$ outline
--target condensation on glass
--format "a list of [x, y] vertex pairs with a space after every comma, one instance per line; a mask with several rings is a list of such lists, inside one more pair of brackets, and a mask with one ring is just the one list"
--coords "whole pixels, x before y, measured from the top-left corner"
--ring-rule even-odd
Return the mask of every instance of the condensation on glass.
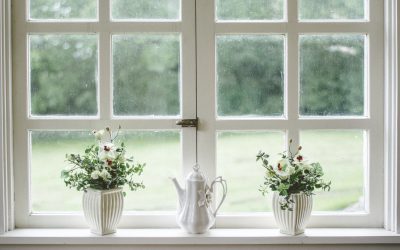
[[300, 35], [300, 114], [306, 116], [363, 116], [365, 113], [364, 102], [365, 76], [365, 48], [366, 36], [362, 34], [343, 35]]
[[68, 116], [72, 115], [85, 116], [97, 115], [98, 111], [97, 98], [98, 66], [98, 39], [97, 35], [86, 34], [84, 35], [60, 34], [29, 35], [30, 79], [30, 114], [36, 116]]
[[218, 116], [233, 116], [250, 117], [273, 116], [282, 116], [284, 111], [284, 86], [285, 78], [284, 74], [285, 70], [284, 55], [284, 35], [219, 35], [217, 38], [217, 109]]
[[217, 175], [220, 175], [228, 181], [228, 195], [224, 203], [221, 208], [221, 213], [252, 212], [265, 212], [271, 211], [271, 195], [264, 197], [259, 191], [260, 186], [263, 182], [265, 174], [265, 170], [260, 163], [255, 161], [257, 153], [261, 150], [271, 155], [271, 163], [277, 161], [279, 157], [278, 153], [285, 151], [285, 133], [282, 131], [221, 131], [217, 133]]
[[220, 21], [278, 21], [284, 19], [285, 4], [285, 0], [216, 0], [216, 19]]
[[[176, 207], [176, 195], [168, 176], [179, 176], [182, 168], [180, 131], [134, 131], [122, 130], [116, 143], [124, 142], [127, 150], [126, 156], [134, 156], [134, 160], [146, 164], [143, 175], [136, 180], [143, 180], [146, 189], [132, 192], [126, 189], [127, 194], [124, 205], [125, 211], [174, 211]], [[66, 153], [82, 154], [85, 148], [96, 143], [90, 131], [31, 131], [31, 158], [30, 162], [31, 194], [31, 211], [38, 213], [43, 212], [82, 211], [82, 192], [67, 188], [60, 176], [61, 170], [68, 166], [65, 157]]]
[[114, 115], [121, 116], [178, 116], [181, 112], [180, 94], [181, 76], [180, 49], [180, 36], [173, 34], [160, 35], [156, 34], [137, 34], [133, 35], [114, 35], [112, 39], [113, 47], [113, 101]]
[[323, 179], [332, 183], [330, 192], [318, 191], [314, 197], [314, 211], [331, 211], [354, 212], [361, 212], [365, 211], [364, 181], [364, 170], [367, 166], [364, 166], [364, 148], [366, 132], [362, 130], [305, 130], [300, 132], [300, 140], [305, 158], [308, 162], [319, 162], [323, 168], [325, 174]]
[[116, 20], [171, 20], [173, 21], [180, 20], [181, 16], [181, 0], [111, 0], [112, 6], [112, 18]]
[[83, 20], [87, 20], [92, 21], [97, 20], [98, 12], [98, 0], [29, 0], [29, 12], [30, 20], [49, 20], [64, 21]]
[[366, 16], [368, 4], [368, 0], [299, 0], [299, 20], [327, 21], [332, 20], [330, 21], [362, 20], [366, 20]]

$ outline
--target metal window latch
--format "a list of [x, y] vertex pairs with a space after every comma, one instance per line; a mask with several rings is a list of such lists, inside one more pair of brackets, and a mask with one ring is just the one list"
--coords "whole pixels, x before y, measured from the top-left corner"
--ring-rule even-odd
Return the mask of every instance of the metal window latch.
[[176, 125], [178, 125], [182, 127], [193, 127], [197, 128], [198, 127], [198, 123], [199, 119], [197, 118], [195, 119], [184, 119], [176, 121]]

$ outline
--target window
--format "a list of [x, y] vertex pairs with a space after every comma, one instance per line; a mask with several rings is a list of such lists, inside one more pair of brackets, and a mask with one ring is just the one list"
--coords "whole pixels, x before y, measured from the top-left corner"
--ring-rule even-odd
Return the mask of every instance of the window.
[[[175, 209], [177, 197], [168, 176], [185, 176], [197, 160], [210, 179], [221, 174], [228, 182], [229, 192], [216, 223], [216, 227], [274, 227], [268, 199], [261, 196], [258, 187], [264, 173], [255, 161], [255, 155], [261, 148], [273, 155], [285, 149], [289, 138], [303, 145], [309, 156], [324, 165], [326, 177], [334, 182], [331, 192], [316, 195], [311, 226], [381, 226], [383, 222], [383, 136], [384, 129], [383, 72], [383, 5], [382, 1], [348, 0], [311, 1], [307, 0], [228, 0], [165, 0], [112, 0], [92, 1], [28, 0], [14, 2], [14, 84], [16, 223], [19, 227], [54, 226], [76, 226], [85, 225], [79, 213], [81, 195], [64, 187], [59, 177], [66, 152], [80, 152], [90, 141], [88, 131], [97, 128], [122, 126], [124, 138], [136, 159], [147, 163], [144, 179], [146, 190], [127, 194], [123, 227], [170, 227], [175, 225]], [[176, 120], [200, 118], [199, 130], [175, 126]]]

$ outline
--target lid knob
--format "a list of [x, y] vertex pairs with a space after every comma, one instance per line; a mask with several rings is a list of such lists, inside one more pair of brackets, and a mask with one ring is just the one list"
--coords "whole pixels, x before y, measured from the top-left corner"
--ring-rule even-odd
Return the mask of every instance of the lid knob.
[[197, 163], [193, 166], [193, 170], [196, 172], [198, 172], [200, 168], [199, 164]]

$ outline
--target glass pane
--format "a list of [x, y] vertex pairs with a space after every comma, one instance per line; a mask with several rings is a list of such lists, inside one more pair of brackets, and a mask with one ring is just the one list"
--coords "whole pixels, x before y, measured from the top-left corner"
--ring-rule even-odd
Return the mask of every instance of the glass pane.
[[218, 174], [228, 181], [228, 195], [224, 203], [221, 208], [221, 212], [264, 212], [271, 211], [271, 196], [264, 197], [259, 191], [259, 187], [263, 182], [263, 178], [265, 173], [264, 169], [259, 162], [256, 162], [256, 155], [261, 150], [270, 154], [272, 161], [276, 161], [280, 158], [278, 154], [284, 150], [284, 144], [285, 136], [283, 132], [272, 131], [264, 132], [219, 132], [217, 140], [217, 170]]
[[[168, 210], [172, 211], [176, 209], [176, 194], [173, 186], [168, 177], [171, 176], [179, 176], [182, 164], [181, 159], [181, 154], [180, 133], [173, 131], [146, 132], [142, 131], [121, 131], [119, 139], [125, 142], [127, 150], [126, 156], [133, 156], [137, 162], [147, 163], [142, 177], [141, 178], [147, 188], [134, 192], [126, 190], [127, 194], [124, 206], [124, 210], [145, 210], [149, 211], [160, 210], [164, 211]], [[61, 170], [67, 166], [65, 159], [66, 153], [77, 153], [82, 154], [86, 147], [95, 143], [94, 139], [90, 132], [40, 131], [31, 131], [32, 143], [31, 168], [31, 193], [32, 211], [37, 212], [80, 211], [81, 209], [82, 192], [75, 191], [70, 189], [65, 186], [63, 181], [60, 177]], [[157, 157], [154, 156], [156, 151]]]
[[301, 131], [300, 135], [304, 156], [311, 162], [320, 162], [325, 174], [324, 181], [332, 181], [331, 192], [321, 191], [315, 193], [313, 211], [344, 211], [348, 212], [361, 211], [365, 211], [364, 190], [364, 177], [364, 168], [363, 164], [364, 160], [363, 146], [364, 142], [364, 132], [360, 130], [352, 130], [348, 131], [342, 130], [313, 130], [309, 131]]
[[301, 20], [330, 20], [328, 19], [337, 20], [348, 20], [365, 19], [365, 0], [300, 0], [299, 5], [299, 15]]
[[119, 115], [180, 115], [180, 39], [179, 35], [115, 35], [113, 38], [113, 64], [114, 98], [114, 114]]
[[284, 0], [216, 0], [216, 11], [218, 20], [282, 20], [284, 17]]
[[282, 116], [284, 107], [284, 36], [278, 35], [227, 35], [227, 36], [217, 36], [217, 78], [218, 116]]
[[30, 18], [36, 20], [53, 20], [64, 21], [80, 19], [93, 20], [97, 20], [97, 0], [30, 0]]
[[30, 35], [30, 74], [31, 96], [31, 115], [97, 115], [97, 76], [98, 72], [97, 49], [97, 35]]
[[300, 37], [300, 76], [301, 85], [300, 102], [300, 113], [303, 115], [325, 116], [340, 115], [364, 115], [364, 51], [365, 35], [314, 35], [308, 36], [304, 35]]
[[170, 20], [180, 20], [180, 8], [181, 0], [112, 0], [112, 17], [115, 19], [129, 19], [133, 20], [138, 19], [144, 19], [157, 20], [161, 19]]
[[174, 187], [169, 177], [174, 176], [181, 177], [182, 163], [182, 152], [180, 138], [180, 132], [175, 131], [139, 132], [127, 132], [120, 138], [125, 141], [128, 149], [127, 155], [134, 155], [136, 160], [141, 162], [145, 162], [146, 164], [142, 178], [146, 188], [135, 193], [128, 193], [125, 199], [125, 210], [166, 211], [175, 211], [177, 207], [177, 195]]
[[31, 131], [31, 138], [32, 145], [31, 152], [31, 201], [32, 211], [36, 212], [43, 211], [77, 211], [81, 210], [82, 194], [79, 192], [66, 187], [60, 175], [62, 170], [66, 167], [65, 156], [68, 153], [79, 153], [84, 152], [85, 147], [94, 143], [93, 136], [88, 132], [69, 132]]

